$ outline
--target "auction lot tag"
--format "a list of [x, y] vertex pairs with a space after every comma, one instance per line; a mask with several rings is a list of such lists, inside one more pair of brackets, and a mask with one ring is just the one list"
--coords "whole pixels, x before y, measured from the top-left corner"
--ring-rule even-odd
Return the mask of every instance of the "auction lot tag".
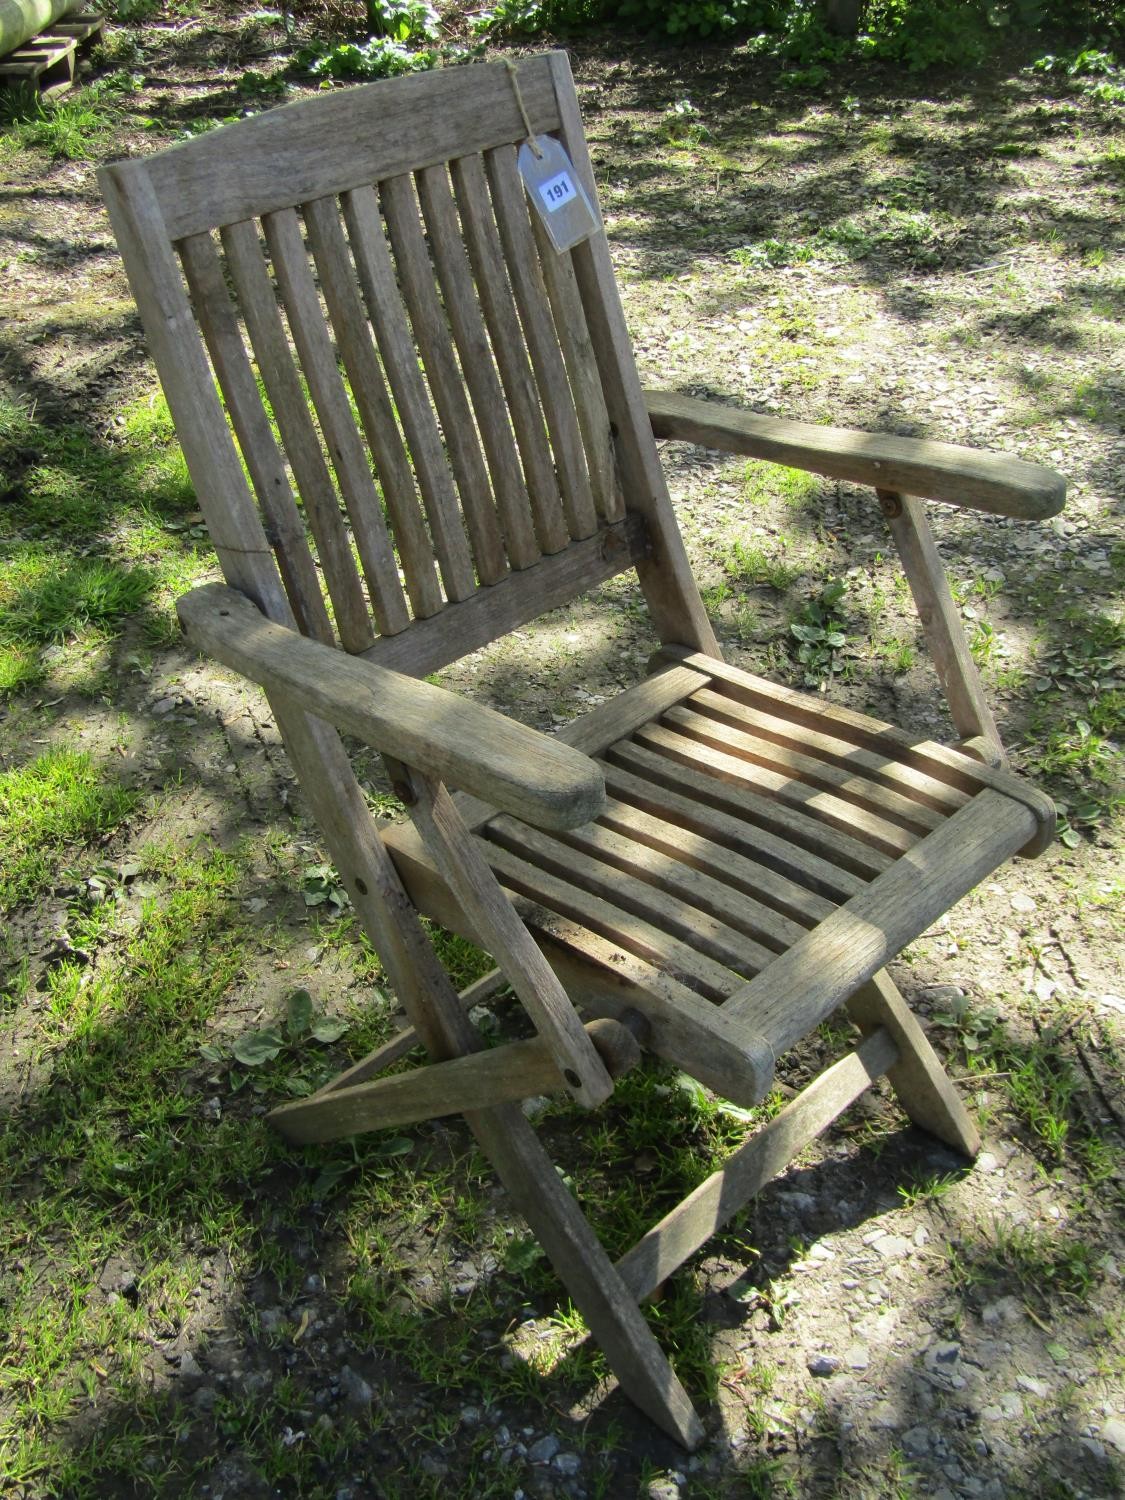
[[591, 236], [599, 227], [597, 217], [562, 143], [544, 134], [535, 139], [541, 155], [537, 157], [529, 141], [520, 146], [518, 157], [518, 167], [529, 198], [542, 222], [555, 249], [561, 253]]

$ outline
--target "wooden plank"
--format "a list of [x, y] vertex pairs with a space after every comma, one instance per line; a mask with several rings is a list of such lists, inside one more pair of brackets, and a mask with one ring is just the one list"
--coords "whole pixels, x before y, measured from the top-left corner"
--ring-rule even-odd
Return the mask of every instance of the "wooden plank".
[[[671, 794], [660, 795], [656, 788], [616, 768], [602, 764], [609, 798], [598, 824], [657, 849], [717, 880], [755, 911], [760, 902], [771, 914], [770, 927], [785, 933], [785, 941], [795, 941], [801, 930], [813, 925], [830, 911], [834, 905], [737, 850], [733, 844], [746, 843], [744, 827], [733, 820], [734, 841], [723, 838], [722, 815], [703, 808], [703, 817], [696, 818], [687, 799], [673, 799], [687, 806], [687, 818], [677, 822], [675, 808], [668, 805]], [[711, 838], [701, 832], [710, 823]], [[782, 930], [775, 927], [780, 919], [786, 924]]]
[[254, 225], [245, 223], [226, 227], [221, 234], [225, 257], [255, 356], [316, 543], [341, 640], [348, 651], [362, 650], [373, 642], [372, 623], [339, 508], [338, 497], [327, 468], [286, 334]]
[[465, 156], [452, 161], [451, 169], [467, 246], [517, 437], [539, 545], [544, 553], [554, 553], [568, 545], [569, 537], [537, 392], [507, 274], [495, 220], [490, 212], [488, 187], [482, 159], [478, 156]]
[[1036, 820], [1036, 835], [1019, 854], [1031, 858], [1051, 845], [1055, 826], [1054, 804], [1048, 797], [1011, 772], [979, 763], [954, 749], [931, 741], [918, 741], [891, 726], [854, 711], [789, 689], [703, 654], [672, 645], [662, 647], [656, 660], [692, 666], [709, 673], [738, 699], [772, 712], [782, 711], [796, 722], [818, 729], [826, 727], [850, 743], [887, 755], [971, 794], [985, 786], [1021, 802]]
[[714, 913], [717, 903], [703, 886], [703, 878], [685, 870], [680, 880], [673, 879], [666, 859], [642, 846], [632, 846], [610, 832], [579, 827], [565, 843], [503, 816], [493, 819], [484, 831], [490, 847], [499, 845], [544, 870], [679, 939], [718, 964], [743, 975], [759, 973], [774, 959], [775, 952], [750, 938]]
[[[726, 786], [703, 771], [632, 742], [619, 742], [608, 750], [606, 775], [614, 775], [614, 795], [630, 798], [658, 814], [681, 821], [686, 828], [702, 831], [835, 905], [857, 893], [874, 872], [865, 862], [863, 874], [852, 869], [856, 852], [850, 843], [828, 857], [816, 850], [826, 847], [819, 830], [810, 835], [804, 821], [773, 802]], [[643, 781], [645, 791], [633, 791], [615, 775], [618, 769]], [[818, 845], [816, 849], [806, 847], [806, 842]]]
[[613, 1081], [565, 992], [503, 892], [442, 783], [413, 769], [405, 772], [415, 797], [410, 801], [411, 817], [436, 867], [513, 988], [548, 1047], [570, 1095], [587, 1109], [604, 1101], [613, 1091]]
[[616, 1269], [633, 1297], [643, 1301], [732, 1217], [897, 1060], [897, 1046], [885, 1030], [878, 1030], [853, 1052], [830, 1067], [659, 1222], [617, 1264]]
[[923, 1030], [891, 978], [885, 971], [876, 974], [847, 1001], [848, 1012], [866, 1036], [881, 1027], [892, 1037], [898, 1050], [898, 1061], [888, 1071], [888, 1079], [905, 1113], [914, 1123], [971, 1159], [975, 1157], [981, 1146], [980, 1135]]
[[487, 848], [487, 859], [505, 888], [570, 921], [590, 928], [595, 934], [665, 972], [681, 984], [716, 1002], [740, 989], [739, 975], [692, 944], [688, 943], [619, 905], [572, 881], [566, 880], [492, 841]]
[[158, 203], [145, 174], [133, 171], [124, 180], [114, 167], [100, 168], [98, 178], [119, 247], [199, 501], [224, 574], [271, 618], [287, 625], [293, 623], [293, 615], [219, 401], [176, 258], [168, 239]]
[[[883, 823], [891, 823], [916, 838], [939, 825], [944, 815], [861, 774], [853, 774], [850, 769], [805, 754], [803, 750], [781, 745], [774, 738], [760, 736], [752, 725], [740, 721], [737, 712], [728, 712], [729, 699], [720, 694], [702, 691], [681, 707], [683, 716], [676, 724], [682, 731], [750, 763], [829, 793], [844, 803], [852, 804], [864, 818], [870, 813], [874, 830], [881, 832]], [[676, 716], [670, 715], [667, 722], [673, 723]], [[713, 724], [709, 732], [704, 725]]]
[[274, 550], [299, 629], [328, 646], [336, 643], [324, 602], [316, 569], [309, 547], [305, 525], [298, 511], [283, 460], [261, 400], [211, 236], [201, 235], [180, 242], [181, 259], [195, 309], [265, 521], [265, 531]]
[[[429, 168], [417, 174], [416, 181], [438, 279], [487, 458], [509, 565], [522, 570], [538, 559], [540, 553], [532, 527], [530, 503], [481, 309], [474, 290], [471, 270], [445, 166]], [[465, 505], [488, 504], [487, 495], [470, 494], [463, 497]]]
[[476, 584], [451, 475], [443, 451], [441, 438], [425, 387], [385, 237], [374, 188], [366, 186], [343, 195], [342, 201], [351, 247], [372, 326], [411, 453], [447, 597], [453, 601], [473, 594]]
[[414, 623], [409, 631], [397, 636], [380, 638], [364, 655], [378, 664], [423, 677], [521, 626], [634, 565], [648, 547], [642, 519], [635, 516], [588, 539], [570, 544], [565, 551], [541, 559], [534, 567], [511, 574], [462, 602], [448, 605], [438, 615]]
[[[539, 1036], [422, 1067], [393, 1077], [358, 1083], [274, 1108], [266, 1118], [289, 1140], [300, 1145], [341, 1139], [363, 1132], [407, 1125], [565, 1090], [562, 1075], [546, 1039]], [[626, 1028], [615, 1020], [595, 1020], [583, 1028], [614, 1081], [640, 1061], [641, 1048]]]
[[[676, 732], [676, 727], [649, 724], [636, 732], [635, 744], [658, 752], [664, 759], [704, 773], [714, 787], [722, 783], [737, 790], [718, 804], [793, 840], [804, 847], [868, 880], [904, 851], [897, 841], [878, 841], [850, 815], [850, 809], [825, 793], [805, 788]], [[715, 792], [706, 799], [716, 806]], [[903, 839], [902, 844], [909, 849], [911, 841]]]
[[405, 579], [406, 589], [415, 617], [432, 615], [443, 606], [430, 542], [422, 517], [414, 477], [373, 346], [371, 332], [360, 299], [336, 200], [328, 198], [302, 204], [302, 213], [336, 343], [376, 468], [394, 531], [394, 543]]
[[[720, 656], [720, 649], [702, 603], [674, 513], [650, 427], [604, 232], [598, 232], [570, 252], [609, 417], [615, 432], [615, 454], [627, 509], [643, 513], [649, 528], [653, 552], [637, 568], [658, 639]], [[600, 220], [595, 186], [568, 60], [564, 52], [549, 55], [557, 92], [561, 138]]]
[[1007, 763], [998, 729], [989, 706], [961, 622], [923, 505], [913, 497], [881, 488], [877, 493], [916, 604], [928, 645], [957, 730], [963, 739], [982, 738], [994, 747], [1001, 764]]
[[697, 700], [710, 714], [763, 739], [855, 772], [943, 815], [948, 815], [964, 804], [969, 795], [884, 754], [877, 754], [851, 744], [828, 731], [815, 729], [806, 724], [798, 724], [779, 713], [768, 713], [752, 707], [724, 692], [720, 683], [717, 691], [699, 695]]
[[540, 261], [540, 265], [569, 379], [582, 436], [596, 512], [605, 522], [620, 519], [624, 513], [624, 502], [617, 476], [610, 422], [570, 254], [556, 252], [537, 213], [531, 219]]
[[479, 579], [483, 583], [495, 583], [508, 571], [494, 509], [483, 501], [491, 495], [490, 481], [476, 436], [476, 428], [454, 352], [444, 312], [439, 301], [410, 177], [399, 177], [381, 183], [381, 199], [403, 293], [432, 392], [457, 485]]
[[524, 188], [517, 170], [515, 147], [503, 146], [485, 155], [485, 167], [498, 227], [550, 437], [569, 533], [576, 540], [593, 534], [598, 525], [581, 433], [553, 323], [529, 219]]
[[194, 590], [178, 602], [179, 616], [195, 644], [272, 692], [283, 692], [291, 701], [365, 740], [386, 754], [453, 781], [532, 822], [555, 827], [596, 816], [605, 802], [602, 775], [595, 762], [553, 739], [450, 692], [328, 648], [267, 621], [246, 597], [217, 583]]
[[732, 1015], [746, 1020], [776, 1040], [779, 1051], [802, 1038], [950, 907], [1027, 842], [1034, 830], [1034, 816], [1023, 806], [987, 789], [810, 932], [728, 1002]]
[[764, 416], [673, 393], [645, 391], [645, 399], [653, 430], [657, 437], [686, 441], [766, 460], [844, 480], [1027, 520], [1045, 520], [1061, 511], [1066, 495], [1066, 481], [1054, 471], [1004, 455], [967, 449], [933, 441], [843, 430]]
[[[522, 140], [526, 132], [505, 66], [498, 62], [471, 68], [447, 69], [327, 93], [275, 109], [172, 148], [151, 159], [153, 183], [171, 239], [253, 217], [330, 193], [342, 192], [505, 142]], [[547, 58], [533, 56], [520, 64], [521, 93], [537, 132], [555, 130], [559, 118]]]
[[609, 801], [597, 822], [569, 831], [561, 842], [656, 887], [753, 941], [757, 950], [754, 968], [764, 968], [772, 956], [803, 935], [805, 928], [789, 921], [776, 911], [728, 885], [721, 867], [714, 875], [700, 869], [692, 858], [683, 859], [694, 839], [665, 825], [665, 836], [657, 843], [659, 826], [654, 819], [647, 820], [648, 839], [633, 838], [633, 828], [645, 816], [624, 805]]
[[356, 428], [336, 361], [295, 211], [282, 210], [265, 217], [262, 222], [273, 268], [302, 368], [344, 499], [367, 585], [372, 609], [381, 632], [390, 635], [406, 628], [410, 622], [393, 551], [365, 451]]
[[11, 80], [14, 86], [29, 85], [35, 88], [42, 97], [50, 97], [66, 92], [74, 84], [76, 73], [76, 40], [65, 36], [46, 33], [16, 49], [0, 62], [0, 78]]

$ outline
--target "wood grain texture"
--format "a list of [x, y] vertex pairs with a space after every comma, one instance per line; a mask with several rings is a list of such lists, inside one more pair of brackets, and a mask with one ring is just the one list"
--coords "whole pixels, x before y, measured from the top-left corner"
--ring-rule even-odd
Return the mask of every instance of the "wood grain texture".
[[450, 692], [328, 648], [268, 622], [246, 597], [221, 585], [206, 585], [179, 600], [179, 616], [193, 643], [269, 690], [286, 694], [293, 703], [361, 737], [386, 754], [450, 780], [531, 822], [561, 828], [596, 816], [604, 802], [604, 785], [597, 765], [581, 753]]
[[[590, 339], [614, 435], [616, 465], [627, 508], [645, 516], [653, 550], [638, 566], [638, 575], [659, 640], [721, 655], [685, 551], [646, 412], [632, 348], [604, 232], [597, 232], [570, 253]], [[556, 85], [561, 137], [601, 225], [597, 193], [566, 53], [556, 52], [549, 59]]]
[[465, 598], [475, 590], [476, 583], [451, 474], [447, 464], [435, 415], [429, 400], [386, 241], [374, 188], [364, 187], [343, 195], [342, 202], [351, 247], [365, 302], [412, 457], [446, 594], [450, 600]]
[[380, 196], [403, 294], [441, 424], [442, 434], [456, 480], [479, 582], [492, 584], [505, 575], [507, 568], [500, 531], [493, 505], [490, 479], [478, 439], [476, 425], [455, 353], [445, 311], [440, 301], [411, 178], [403, 175], [381, 183]]
[[665, 646], [657, 654], [656, 661], [689, 665], [708, 673], [734, 696], [752, 706], [785, 715], [796, 724], [827, 731], [855, 745], [898, 760], [971, 795], [986, 786], [1024, 805], [1034, 817], [1035, 834], [1018, 854], [1032, 858], [1051, 846], [1057, 820], [1052, 799], [1009, 771], [983, 764], [955, 749], [930, 741], [918, 740], [897, 729], [849, 709], [779, 685], [704, 654], [673, 646]]
[[1063, 509], [1067, 482], [1054, 471], [1001, 454], [973, 450], [933, 441], [850, 431], [768, 417], [673, 393], [646, 391], [645, 400], [654, 435], [751, 456], [840, 479], [1027, 520], [1045, 520]]
[[885, 971], [875, 975], [846, 1002], [849, 1014], [866, 1036], [882, 1028], [893, 1038], [899, 1053], [898, 1061], [888, 1070], [888, 1079], [904, 1112], [914, 1123], [972, 1160], [981, 1147], [980, 1134], [923, 1031], [897, 987]]
[[180, 243], [181, 259], [195, 310], [263, 516], [266, 534], [273, 547], [299, 630], [328, 645], [335, 645], [335, 636], [326, 610], [305, 527], [296, 504], [285, 465], [266, 415], [223, 275], [222, 267], [210, 236], [200, 234]]
[[966, 638], [959, 611], [953, 599], [923, 504], [913, 497], [880, 488], [879, 499], [906, 575], [934, 664], [958, 732], [966, 741], [979, 737], [994, 747], [1001, 764], [1005, 761], [1001, 739]]
[[881, 1075], [894, 1064], [898, 1053], [894, 1042], [885, 1030], [879, 1030], [821, 1075], [645, 1235], [615, 1266], [631, 1294], [640, 1301], [649, 1296], [676, 1270]]
[[539, 545], [544, 553], [555, 553], [566, 546], [570, 538], [565, 519], [538, 395], [509, 281], [498, 231], [491, 210], [487, 180], [481, 156], [458, 157], [450, 166], [470, 259], [518, 442]]
[[[471, 399], [490, 472], [507, 559], [512, 567], [522, 570], [538, 559], [539, 553], [531, 521], [530, 503], [496, 366], [473, 282], [469, 259], [445, 166], [429, 168], [417, 174], [416, 183], [443, 299]], [[489, 504], [488, 495], [464, 494], [463, 505]]]
[[246, 222], [223, 229], [222, 240], [226, 261], [261, 376], [316, 544], [338, 631], [345, 648], [353, 651], [365, 649], [374, 639], [373, 624], [340, 509], [339, 498], [328, 469], [265, 262], [255, 225]]
[[537, 213], [531, 219], [545, 285], [578, 416], [596, 510], [602, 521], [620, 520], [624, 513], [624, 501], [618, 481], [610, 422], [570, 255], [557, 253]]
[[1027, 842], [1034, 830], [1033, 816], [1024, 806], [987, 789], [770, 965], [767, 971], [726, 1002], [734, 1016], [746, 1019], [785, 1049], [807, 1034], [943, 913]]
[[303, 204], [302, 213], [335, 340], [379, 479], [394, 533], [394, 539], [414, 617], [431, 615], [443, 606], [431, 546], [423, 520], [415, 480], [376, 354], [340, 219], [337, 200], [330, 197]]
[[515, 148], [501, 147], [485, 155], [485, 167], [498, 227], [550, 438], [568, 529], [573, 540], [592, 535], [598, 524], [578, 419], [571, 395], [564, 360], [559, 347], [528, 215], [525, 191], [516, 166]]
[[[566, 1091], [552, 1048], [542, 1036], [477, 1052], [383, 1079], [357, 1083], [277, 1107], [266, 1117], [287, 1139], [298, 1144], [310, 1144], [490, 1107], [498, 1104]], [[584, 1028], [611, 1078], [617, 1079], [640, 1061], [641, 1049], [627, 1029], [614, 1020], [598, 1019]]]
[[478, 933], [482, 945], [495, 959], [547, 1045], [569, 1093], [582, 1106], [590, 1108], [606, 1100], [614, 1087], [610, 1075], [581, 1024], [569, 998], [495, 879], [477, 842], [471, 836], [443, 784], [412, 769], [406, 773], [416, 796], [410, 804], [411, 818], [439, 872]]
[[[171, 241], [230, 222], [252, 218], [332, 192], [341, 192], [464, 154], [523, 139], [526, 133], [507, 71], [501, 62], [472, 68], [453, 68], [340, 90], [284, 106], [175, 147], [149, 160], [152, 182]], [[532, 57], [519, 64], [520, 89], [537, 133], [557, 129], [558, 115], [548, 57]], [[122, 180], [130, 183], [136, 163], [118, 163]]]
[[396, 561], [366, 453], [355, 424], [327, 328], [295, 211], [283, 210], [266, 216], [262, 222], [271, 260], [300, 362], [345, 503], [367, 584], [371, 607], [381, 632], [392, 635], [410, 623]]

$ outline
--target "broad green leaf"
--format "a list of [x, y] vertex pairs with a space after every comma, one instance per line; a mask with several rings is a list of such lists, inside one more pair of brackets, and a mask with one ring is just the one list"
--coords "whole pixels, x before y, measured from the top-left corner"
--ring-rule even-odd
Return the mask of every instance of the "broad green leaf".
[[312, 1023], [313, 1007], [312, 997], [306, 989], [297, 989], [290, 993], [286, 1001], [286, 1029], [290, 1040], [297, 1041], [309, 1031]]
[[271, 1029], [245, 1033], [234, 1042], [232, 1049], [234, 1057], [245, 1066], [250, 1067], [258, 1066], [277, 1057], [284, 1044], [277, 1032]]
[[316, 1040], [327, 1043], [334, 1042], [348, 1030], [349, 1023], [341, 1019], [326, 1016], [322, 1016], [311, 1026], [311, 1036]]

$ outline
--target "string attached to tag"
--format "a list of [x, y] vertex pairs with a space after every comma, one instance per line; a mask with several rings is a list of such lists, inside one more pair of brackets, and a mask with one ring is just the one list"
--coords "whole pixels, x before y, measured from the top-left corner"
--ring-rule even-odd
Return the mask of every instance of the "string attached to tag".
[[536, 158], [540, 158], [543, 154], [536, 139], [531, 121], [523, 99], [519, 83], [517, 66], [511, 58], [506, 58], [504, 62], [512, 85], [517, 106], [520, 112], [526, 133], [527, 143]]
[[528, 196], [555, 250], [560, 254], [592, 236], [600, 227], [598, 216], [563, 145], [551, 136], [536, 136], [520, 90], [516, 66], [510, 58], [505, 63], [527, 136], [518, 151], [517, 166]]

